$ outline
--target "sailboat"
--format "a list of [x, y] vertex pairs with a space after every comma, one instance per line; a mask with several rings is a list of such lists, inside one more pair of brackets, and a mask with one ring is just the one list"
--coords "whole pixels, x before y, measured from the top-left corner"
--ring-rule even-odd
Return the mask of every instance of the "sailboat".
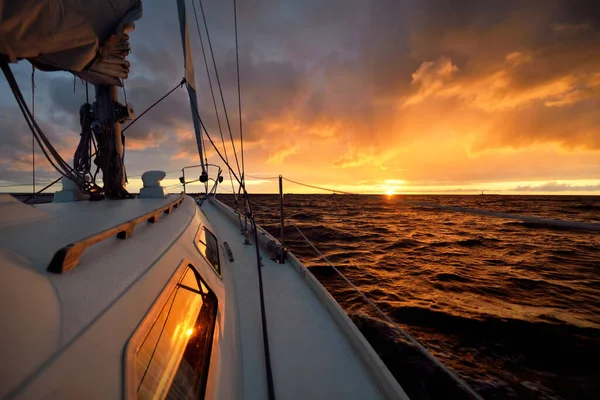
[[[199, 115], [185, 0], [172, 0], [178, 11], [184, 60], [184, 77], [178, 86], [187, 88], [201, 171], [198, 181], [204, 185], [204, 194], [194, 197], [185, 194], [185, 166], [182, 170], [183, 193], [169, 194], [161, 183], [166, 173], [155, 169], [142, 174], [143, 187], [138, 196], [128, 192], [121, 124], [139, 119], [146, 111], [136, 118], [131, 105], [119, 103], [117, 91], [129, 74], [129, 35], [142, 15], [142, 0], [62, 1], [58, 4], [36, 0], [0, 0], [0, 66], [34, 138], [51, 165], [62, 175], [62, 190], [56, 192], [52, 203], [29, 206], [8, 195], [0, 195], [0, 291], [2, 334], [0, 342], [0, 398], [19, 399], [55, 398], [66, 399], [158, 398], [181, 399], [408, 399], [407, 394], [345, 312], [306, 267], [286, 248], [283, 236], [278, 240], [256, 224], [245, 185], [243, 164], [236, 171], [220, 153]], [[71, 164], [63, 159], [36, 121], [21, 92], [9, 65], [26, 59], [40, 71], [68, 71], [95, 87], [95, 100], [80, 107], [81, 138]], [[238, 186], [234, 209], [214, 197], [225, 170], [205, 160], [204, 136], [211, 143]], [[475, 392], [464, 386], [468, 398], [479, 398]], [[95, 179], [101, 170], [102, 182]]]
[[[142, 177], [144, 185], [137, 197], [127, 192], [121, 123], [134, 118], [130, 106], [118, 102], [116, 89], [128, 75], [128, 35], [143, 12], [140, 0], [115, 0], [96, 2], [65, 0], [62, 8], [38, 0], [1, 1], [0, 6], [0, 54], [2, 69], [36, 141], [62, 176], [63, 188], [55, 194], [53, 203], [29, 206], [5, 194], [0, 199], [0, 284], [2, 336], [0, 343], [0, 398], [22, 399], [43, 398], [107, 399], [111, 398], [328, 399], [406, 399], [406, 394], [343, 310], [298, 259], [282, 243], [255, 224], [248, 203], [234, 211], [211, 195], [222, 180], [220, 167], [213, 175], [204, 161], [184, 0], [177, 0], [185, 59], [185, 86], [189, 93], [202, 171], [199, 181], [215, 185], [198, 200], [182, 193], [169, 195], [161, 184], [165, 172], [148, 170]], [[95, 102], [81, 107], [83, 151], [74, 157], [88, 168], [66, 164], [43, 134], [24, 100], [8, 64], [27, 58], [39, 70], [65, 70], [96, 86]], [[95, 162], [103, 175], [103, 186], [92, 177], [89, 143], [96, 144]], [[244, 194], [243, 176], [238, 176]]]

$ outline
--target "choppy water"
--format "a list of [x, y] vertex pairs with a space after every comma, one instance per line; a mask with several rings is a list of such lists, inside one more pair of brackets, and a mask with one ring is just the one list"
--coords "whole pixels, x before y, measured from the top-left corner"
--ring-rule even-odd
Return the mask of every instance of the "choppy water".
[[[600, 197], [530, 196], [397, 196], [287, 195], [285, 199], [286, 214], [344, 274], [390, 316], [485, 398], [600, 399], [600, 232], [551, 229], [533, 224], [403, 204], [409, 200], [574, 221], [600, 222]], [[409, 394], [417, 398], [452, 398], [460, 396], [448, 388], [445, 378], [373, 312], [365, 302], [325, 264], [291, 227], [286, 227], [286, 244], [311, 270], [352, 318]], [[257, 213], [258, 222], [275, 236], [279, 235], [278, 214], [262, 207]], [[250, 197], [256, 205], [278, 208], [278, 196], [258, 195]]]

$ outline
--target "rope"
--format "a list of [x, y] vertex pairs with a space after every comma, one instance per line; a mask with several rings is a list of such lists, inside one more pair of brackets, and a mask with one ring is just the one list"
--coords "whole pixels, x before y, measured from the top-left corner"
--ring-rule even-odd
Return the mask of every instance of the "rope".
[[80, 107], [80, 118], [82, 129], [80, 142], [79, 143], [74, 154], [73, 165], [73, 169], [80, 174], [85, 175], [89, 174], [91, 170], [93, 153], [92, 148], [92, 142], [94, 138], [94, 134], [90, 127], [90, 122], [88, 117], [90, 114], [91, 105], [88, 102]]
[[124, 96], [125, 105], [127, 106], [128, 105], [126, 89], [125, 84], [126, 80], [123, 80], [123, 84], [122, 88]]
[[123, 128], [121, 132], [123, 133], [143, 116], [158, 104], [171, 94], [178, 88], [183, 87], [183, 86], [186, 82], [185, 78], [183, 78], [182, 81], [167, 93], [150, 106], [130, 123], [127, 126]]
[[225, 103], [224, 98], [217, 67], [211, 40], [206, 19], [205, 13], [203, 7], [202, 0], [198, 0], [200, 7], [208, 42], [216, 78], [218, 85], [223, 108], [232, 145], [236, 162], [238, 173], [242, 173], [241, 172], [234, 141], [233, 138], [231, 128]]

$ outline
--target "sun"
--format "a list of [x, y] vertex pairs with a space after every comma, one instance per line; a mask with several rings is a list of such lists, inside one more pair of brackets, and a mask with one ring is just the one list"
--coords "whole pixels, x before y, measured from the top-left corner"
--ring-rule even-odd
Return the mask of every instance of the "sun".
[[390, 196], [394, 195], [394, 190], [390, 188], [390, 190], [389, 188], [386, 192], [386, 195]]

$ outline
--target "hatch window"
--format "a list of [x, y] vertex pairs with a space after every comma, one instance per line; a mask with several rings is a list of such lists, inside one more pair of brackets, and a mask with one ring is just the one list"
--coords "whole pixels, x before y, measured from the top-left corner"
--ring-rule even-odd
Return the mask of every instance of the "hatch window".
[[138, 399], [192, 399], [204, 398], [214, 329], [217, 312], [217, 298], [194, 269], [188, 266], [187, 270], [170, 294], [166, 302], [141, 343], [135, 355], [134, 365], [135, 373], [135, 385]]
[[217, 273], [221, 276], [221, 270], [219, 254], [218, 242], [216, 237], [214, 234], [204, 227], [199, 230], [196, 240], [196, 245], [201, 254], [202, 254]]

